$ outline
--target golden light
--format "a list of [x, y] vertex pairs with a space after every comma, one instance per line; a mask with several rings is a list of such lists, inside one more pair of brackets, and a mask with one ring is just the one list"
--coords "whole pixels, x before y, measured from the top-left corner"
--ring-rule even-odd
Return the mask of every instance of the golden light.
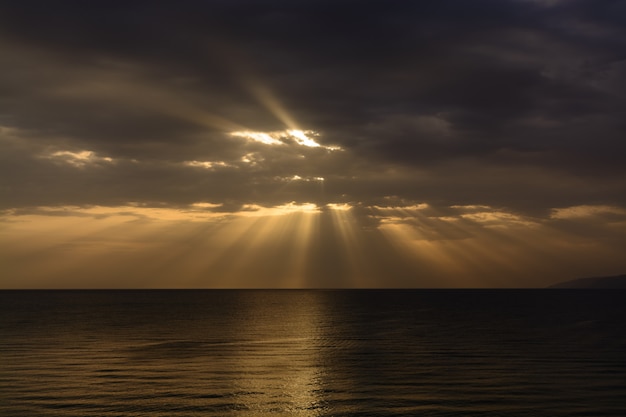
[[251, 142], [255, 142], [274, 146], [295, 144], [301, 146], [312, 148], [319, 148], [331, 151], [336, 151], [341, 150], [341, 147], [335, 146], [322, 145], [311, 138], [319, 135], [316, 131], [310, 130], [287, 129], [287, 130], [263, 132], [246, 130], [229, 132], [231, 136], [243, 138]]
[[250, 74], [249, 74], [241, 79], [243, 85], [255, 99], [277, 119], [290, 129], [297, 129], [297, 124], [269, 88], [259, 82]]
[[[514, 282], [539, 283], [546, 274], [555, 275], [555, 281], [576, 273], [591, 259], [605, 262], [608, 268], [616, 269], [622, 265], [618, 248], [565, 233], [529, 218], [485, 207], [454, 207], [441, 214], [426, 205], [357, 208], [349, 203], [330, 203], [323, 205], [293, 202], [269, 207], [249, 204], [232, 213], [221, 212], [223, 205], [207, 201], [200, 201], [183, 207], [147, 207], [137, 204], [114, 207], [40, 207], [28, 211], [6, 210], [0, 214], [0, 261], [3, 266], [3, 286], [10, 288], [82, 287], [89, 288], [149, 287], [176, 288], [209, 288], [276, 287], [281, 288], [409, 286], [465, 287], [506, 286]], [[592, 216], [613, 211], [602, 207], [583, 207], [559, 212], [556, 221], [580, 221], [580, 215]], [[626, 230], [626, 225], [609, 217], [606, 226]]]
[[333, 228], [336, 232], [342, 256], [345, 260], [347, 264], [346, 273], [346, 281], [349, 286], [359, 286], [370, 287], [375, 283], [370, 281], [369, 277], [368, 268], [369, 261], [367, 255], [361, 246], [362, 241], [359, 237], [360, 230], [354, 217], [351, 212], [351, 206], [344, 204], [327, 204], [331, 216]]
[[[240, 313], [244, 319], [232, 322], [239, 327], [235, 330], [240, 334], [255, 334], [255, 341], [241, 341], [231, 355], [219, 355], [212, 364], [218, 372], [230, 372], [233, 367], [247, 370], [246, 374], [232, 380], [228, 391], [246, 394], [234, 397], [233, 401], [239, 402], [256, 416], [297, 416], [310, 417], [319, 416], [323, 408], [323, 394], [326, 362], [318, 345], [319, 340], [324, 340], [325, 322], [328, 316], [320, 297], [300, 297], [297, 311], [285, 312], [281, 304], [273, 302], [271, 293], [266, 297], [254, 294], [255, 300], [242, 303]], [[262, 329], [255, 325], [259, 317], [280, 317], [280, 320], [269, 320], [272, 324]]]
[[105, 74], [97, 72], [86, 72], [82, 77], [74, 78], [67, 84], [50, 91], [50, 94], [65, 98], [96, 98], [100, 100], [109, 100], [117, 104], [122, 103], [130, 107], [147, 109], [201, 126], [222, 131], [236, 131], [246, 129], [242, 125], [208, 110], [205, 98], [190, 92], [183, 92], [169, 88], [161, 84], [157, 85], [146, 82], [144, 78], [139, 76], [112, 74]]
[[98, 156], [95, 152], [86, 150], [76, 152], [72, 151], [57, 151], [43, 154], [39, 156], [40, 158], [53, 160], [54, 161], [64, 163], [79, 168], [83, 168], [89, 165], [96, 165], [102, 163], [106, 163], [110, 164], [116, 162], [111, 158]]
[[202, 168], [211, 170], [215, 170], [217, 168], [226, 168], [234, 166], [224, 161], [198, 161], [194, 160], [192, 161], [183, 161], [183, 165], [196, 168]]
[[316, 142], [312, 139], [307, 136], [315, 133], [312, 131], [306, 131], [292, 129], [285, 131], [290, 135], [295, 138], [297, 143], [304, 146], [313, 147], [320, 147], [320, 144]]
[[243, 131], [236, 131], [230, 133], [231, 136], [240, 137], [261, 143], [268, 145], [283, 145], [282, 141], [274, 137], [276, 135], [274, 132], [268, 133], [261, 132]]
[[626, 215], [626, 210], [618, 207], [603, 205], [581, 205], [570, 207], [552, 209], [551, 218], [556, 219], [578, 219], [592, 216], [611, 215], [619, 215], [623, 216]]

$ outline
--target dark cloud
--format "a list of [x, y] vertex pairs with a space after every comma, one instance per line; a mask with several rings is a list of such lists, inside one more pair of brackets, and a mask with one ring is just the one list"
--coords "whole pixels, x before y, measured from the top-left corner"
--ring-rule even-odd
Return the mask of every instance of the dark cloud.
[[[291, 201], [325, 203], [380, 204], [391, 195], [442, 207], [455, 204], [483, 204], [535, 215], [560, 207], [583, 204], [624, 204], [625, 193], [626, 25], [623, 1], [451, 1], [425, 2], [383, 1], [191, 1], [49, 2], [24, 0], [0, 5], [0, 42], [3, 48], [0, 73], [0, 125], [4, 127], [2, 202], [5, 207], [64, 204], [118, 204], [129, 201], [179, 205], [200, 201], [229, 202], [231, 208], [249, 204], [276, 205]], [[273, 147], [230, 137], [227, 132], [246, 129], [266, 132], [287, 129], [288, 120], [319, 132], [318, 143], [343, 147], [338, 153], [292, 146]], [[79, 167], [48, 155], [61, 152], [93, 151], [93, 159]], [[188, 165], [189, 161], [225, 163], [210, 170]], [[323, 186], [305, 178], [324, 177]], [[256, 162], [241, 163], [246, 154]]]

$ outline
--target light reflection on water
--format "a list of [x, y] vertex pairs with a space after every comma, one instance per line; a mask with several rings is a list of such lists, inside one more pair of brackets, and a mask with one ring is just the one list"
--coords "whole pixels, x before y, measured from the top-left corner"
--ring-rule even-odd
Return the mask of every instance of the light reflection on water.
[[626, 313], [625, 292], [527, 291], [250, 291], [204, 291], [0, 292], [0, 415], [21, 416], [309, 416], [390, 416], [413, 415], [445, 416], [468, 415], [501, 416], [626, 416], [623, 400], [626, 396], [626, 335], [622, 330]]

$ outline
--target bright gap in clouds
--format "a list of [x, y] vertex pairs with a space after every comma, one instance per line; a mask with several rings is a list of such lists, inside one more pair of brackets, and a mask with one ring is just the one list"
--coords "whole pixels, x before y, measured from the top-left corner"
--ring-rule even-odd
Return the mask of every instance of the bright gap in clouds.
[[[318, 143], [306, 136], [305, 131], [299, 130], [289, 130], [285, 131], [294, 138], [298, 144], [305, 146], [312, 147], [321, 147]], [[307, 131], [306, 133], [311, 134], [315, 133], [311, 131]]]
[[270, 133], [259, 132], [245, 131], [238, 131], [234, 132], [231, 132], [231, 136], [240, 137], [253, 141], [259, 142], [268, 145], [282, 145], [283, 142], [275, 138], [275, 136]]
[[266, 132], [248, 131], [239, 131], [231, 132], [230, 135], [232, 136], [244, 138], [250, 141], [262, 143], [268, 145], [285, 145], [294, 142], [298, 145], [313, 148], [322, 148], [328, 150], [339, 150], [342, 148], [335, 146], [324, 146], [312, 139], [312, 136], [319, 136], [319, 134], [312, 130], [307, 130], [289, 129], [287, 130]]

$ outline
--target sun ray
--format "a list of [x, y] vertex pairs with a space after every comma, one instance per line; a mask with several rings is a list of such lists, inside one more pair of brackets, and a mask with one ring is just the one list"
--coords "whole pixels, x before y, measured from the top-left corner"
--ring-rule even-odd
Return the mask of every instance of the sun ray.
[[368, 262], [364, 255], [361, 241], [358, 236], [358, 232], [359, 228], [349, 205], [329, 204], [328, 206], [334, 230], [337, 235], [341, 253], [347, 264], [346, 279], [348, 285], [360, 287], [369, 287], [375, 284], [368, 279]]
[[298, 218], [296, 226], [292, 229], [292, 243], [294, 250], [292, 262], [288, 274], [287, 279], [290, 281], [285, 284], [289, 287], [298, 288], [315, 286], [315, 282], [307, 282], [307, 272], [311, 258], [310, 254], [314, 240], [318, 238], [315, 234], [319, 229], [319, 212], [313, 213], [297, 213]]
[[100, 76], [87, 80], [72, 80], [71, 84], [60, 86], [53, 93], [59, 96], [71, 98], [96, 97], [100, 100], [109, 100], [117, 102], [123, 99], [124, 104], [139, 108], [148, 109], [169, 116], [194, 123], [208, 128], [226, 132], [246, 130], [244, 126], [214, 112], [207, 110], [208, 105], [203, 105], [201, 97], [170, 90], [166, 86], [150, 84], [144, 81], [140, 82], [126, 77], [104, 77]]
[[[304, 287], [440, 286], [447, 287], [509, 286], [514, 282], [530, 285], [541, 282], [531, 274], [559, 273], [559, 265], [569, 261], [572, 274], [589, 259], [618, 259], [617, 250], [607, 254], [603, 244], [568, 234], [547, 220], [539, 221], [486, 207], [450, 207], [440, 211], [423, 205], [361, 208], [347, 204], [326, 203], [322, 206], [311, 203], [290, 203], [269, 207], [251, 204], [231, 213], [220, 213], [221, 204], [201, 202], [178, 208], [155, 208], [129, 204], [118, 207], [39, 207], [26, 211], [8, 210], [3, 213], [2, 261], [8, 274], [19, 272], [19, 279], [29, 279], [32, 285], [46, 286], [63, 277], [65, 286], [108, 287], [122, 284], [134, 287], [242, 287], [270, 285], [283, 288]], [[579, 221], [568, 217], [557, 222]], [[571, 260], [571, 253], [581, 254]], [[24, 259], [34, 260], [24, 266]], [[127, 283], [122, 276], [132, 277]]]
[[298, 130], [299, 126], [276, 97], [270, 90], [270, 89], [258, 82], [253, 80], [252, 77], [247, 77], [242, 80], [244, 85], [255, 99], [284, 125], [290, 129]]

